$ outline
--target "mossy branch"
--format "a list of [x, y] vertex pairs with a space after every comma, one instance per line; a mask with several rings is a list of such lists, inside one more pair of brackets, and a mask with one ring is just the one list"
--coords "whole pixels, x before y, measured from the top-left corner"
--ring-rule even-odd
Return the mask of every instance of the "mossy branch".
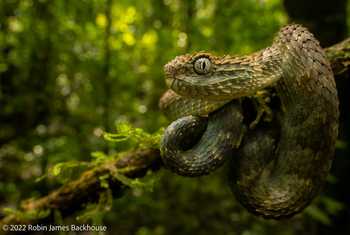
[[[82, 209], [84, 205], [90, 202], [97, 202], [101, 193], [107, 190], [101, 182], [101, 177], [108, 182], [109, 188], [115, 197], [120, 196], [123, 191], [127, 186], [121, 182], [123, 181], [117, 179], [120, 177], [114, 177], [117, 173], [130, 178], [134, 178], [143, 177], [149, 170], [156, 171], [161, 167], [160, 152], [156, 149], [138, 149], [122, 154], [117, 159], [107, 160], [104, 163], [97, 166], [84, 172], [78, 179], [68, 183], [56, 190], [43, 197], [32, 200], [26, 200], [21, 203], [21, 208], [19, 213], [12, 213], [8, 215], [0, 220], [0, 228], [5, 224], [30, 224], [42, 222], [48, 222], [53, 221], [54, 211], [59, 211], [62, 216], [67, 216]], [[44, 216], [40, 216], [42, 211], [48, 212]], [[32, 216], [24, 216], [30, 212]]]
[[[125, 176], [131, 178], [136, 178], [143, 177], [148, 170], [156, 171], [162, 167], [159, 149], [141, 147], [140, 149], [132, 150], [123, 154], [115, 159], [107, 160], [91, 169], [87, 170], [77, 179], [68, 183], [53, 191], [46, 196], [36, 199], [26, 200], [21, 203], [21, 207], [18, 213], [12, 213], [4, 217], [0, 221], [0, 227], [5, 224], [29, 224], [51, 222], [54, 220], [54, 215], [57, 211], [63, 216], [68, 216], [82, 209], [87, 203], [99, 201], [99, 195], [107, 190], [101, 182], [107, 180], [108, 185], [114, 197], [121, 196], [124, 190], [128, 187], [122, 179]], [[334, 72], [337, 78], [349, 74], [350, 66], [350, 38], [326, 49], [326, 54], [330, 61]], [[114, 177], [117, 171], [122, 177]]]
[[350, 72], [349, 73], [350, 67], [350, 38], [349, 38], [345, 40], [328, 48], [325, 49], [326, 55], [331, 63], [332, 69], [336, 77], [336, 78], [342, 75], [348, 75]]

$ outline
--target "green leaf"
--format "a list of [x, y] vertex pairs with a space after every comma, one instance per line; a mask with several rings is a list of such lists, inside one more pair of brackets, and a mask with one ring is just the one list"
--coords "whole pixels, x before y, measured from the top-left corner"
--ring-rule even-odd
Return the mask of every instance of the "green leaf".
[[335, 215], [339, 213], [339, 212], [345, 208], [345, 205], [339, 202], [332, 198], [324, 196], [325, 197], [321, 197], [321, 201], [323, 205], [324, 205], [327, 212], [333, 215]]
[[322, 224], [326, 225], [330, 225], [331, 223], [331, 221], [329, 217], [326, 213], [316, 206], [314, 205], [310, 205], [305, 209], [305, 213], [315, 220], [322, 223]]
[[136, 189], [144, 191], [152, 192], [154, 188], [154, 186], [159, 179], [157, 175], [153, 174], [150, 172], [145, 176], [141, 179], [132, 179], [120, 173], [116, 172], [115, 173], [113, 176], [122, 183], [127, 186], [133, 189]]
[[109, 184], [108, 181], [109, 175], [107, 174], [105, 175], [99, 176], [99, 178], [100, 184], [102, 188], [107, 188], [105, 189], [109, 188]]
[[103, 136], [106, 141], [117, 143], [121, 142], [125, 142], [127, 141], [133, 146], [141, 148], [159, 148], [159, 145], [161, 137], [164, 131], [163, 127], [156, 132], [157, 133], [151, 134], [148, 133], [143, 130], [144, 129], [132, 127], [129, 123], [125, 122], [120, 122], [122, 123], [118, 123], [116, 129], [116, 133], [109, 133], [105, 132]]
[[58, 163], [48, 170], [48, 174], [55, 177], [55, 178], [63, 183], [64, 183], [80, 175], [80, 173], [92, 164], [88, 162], [74, 161], [68, 161], [66, 162]]

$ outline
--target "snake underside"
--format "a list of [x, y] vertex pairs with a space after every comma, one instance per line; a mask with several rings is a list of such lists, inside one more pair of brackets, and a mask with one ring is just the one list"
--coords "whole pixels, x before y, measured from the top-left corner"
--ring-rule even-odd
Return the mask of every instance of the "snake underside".
[[[335, 143], [337, 137], [339, 116], [337, 92], [332, 72], [318, 41], [304, 27], [297, 25], [290, 25], [281, 29], [270, 47], [248, 56], [236, 57], [227, 56], [219, 57], [206, 53], [178, 56], [165, 66], [166, 77], [170, 90], [161, 99], [160, 106], [169, 117], [176, 120], [166, 130], [161, 145], [162, 157], [166, 165], [176, 173], [189, 176], [197, 176], [211, 172], [221, 165], [226, 159], [230, 159], [231, 166], [230, 177], [230, 186], [240, 203], [253, 213], [275, 219], [292, 216], [306, 207], [319, 192], [329, 171], [334, 153]], [[270, 121], [258, 120], [257, 124], [248, 129], [248, 115], [242, 104], [242, 100], [247, 99], [254, 100], [258, 93], [266, 88], [276, 95], [273, 105], [267, 104], [261, 106], [273, 109], [273, 116]]]

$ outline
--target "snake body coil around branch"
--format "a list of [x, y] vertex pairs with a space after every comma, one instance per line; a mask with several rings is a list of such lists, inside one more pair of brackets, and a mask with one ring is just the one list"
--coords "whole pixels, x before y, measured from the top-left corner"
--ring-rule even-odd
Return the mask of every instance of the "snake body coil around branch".
[[[207, 174], [218, 167], [227, 159], [231, 159], [230, 185], [238, 200], [251, 212], [269, 218], [276, 218], [288, 217], [297, 213], [306, 207], [319, 192], [331, 166], [338, 129], [338, 118], [339, 114], [337, 93], [332, 72], [318, 41], [303, 27], [296, 25], [290, 25], [281, 29], [271, 46], [251, 55], [239, 57], [219, 57], [206, 53], [178, 56], [165, 66], [166, 80], [170, 90], [160, 100], [161, 109], [171, 118], [178, 119], [166, 129], [161, 145], [162, 157], [166, 166], [178, 174], [192, 176]], [[245, 97], [253, 99], [264, 89], [269, 89], [270, 94], [275, 93], [278, 99], [278, 105], [272, 108], [273, 116], [269, 123], [257, 118], [256, 125], [247, 128], [246, 116], [240, 101]], [[259, 107], [268, 109], [268, 103]]]

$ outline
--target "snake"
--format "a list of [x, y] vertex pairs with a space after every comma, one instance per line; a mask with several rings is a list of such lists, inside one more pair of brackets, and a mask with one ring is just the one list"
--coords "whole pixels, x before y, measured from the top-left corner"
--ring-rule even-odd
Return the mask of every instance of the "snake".
[[[326, 180], [334, 157], [335, 145], [338, 133], [339, 105], [336, 86], [331, 68], [317, 39], [304, 26], [293, 24], [281, 27], [270, 46], [249, 55], [237, 56], [217, 56], [207, 52], [200, 52], [177, 56], [164, 66], [166, 82], [169, 89], [160, 99], [160, 108], [173, 122], [165, 129], [160, 146], [162, 159], [166, 167], [178, 174], [192, 177], [208, 174], [216, 169], [229, 159], [230, 163], [228, 183], [238, 201], [250, 212], [265, 218], [278, 219], [291, 217], [305, 209], [320, 192]], [[252, 112], [259, 113], [261, 109], [270, 111], [271, 117], [269, 121], [258, 117], [250, 127]], [[254, 102], [264, 93], [271, 97], [263, 102]], [[258, 103], [250, 108], [246, 108], [246, 102]]]

